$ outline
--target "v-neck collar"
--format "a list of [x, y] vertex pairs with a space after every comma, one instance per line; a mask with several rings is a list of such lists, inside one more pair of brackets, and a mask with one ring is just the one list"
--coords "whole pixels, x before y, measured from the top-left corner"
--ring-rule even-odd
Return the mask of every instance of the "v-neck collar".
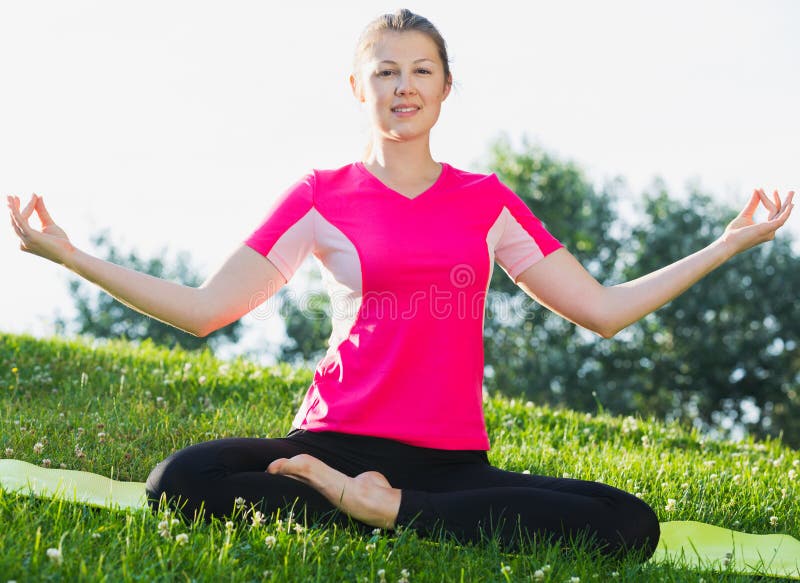
[[385, 190], [389, 193], [400, 197], [410, 202], [414, 201], [437, 189], [443, 182], [449, 166], [446, 162], [440, 162], [441, 168], [440, 174], [431, 186], [413, 197], [410, 197], [396, 190], [389, 187], [376, 176], [368, 170], [362, 162], [359, 161], [354, 163], [355, 166], [372, 180], [380, 185]]

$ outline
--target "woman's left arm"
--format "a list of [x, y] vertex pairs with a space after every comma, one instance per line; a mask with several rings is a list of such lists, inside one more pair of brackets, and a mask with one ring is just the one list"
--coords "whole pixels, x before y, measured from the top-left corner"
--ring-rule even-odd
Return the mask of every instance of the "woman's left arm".
[[[520, 274], [515, 281], [530, 297], [570, 321], [594, 332], [605, 338], [612, 338], [616, 333], [675, 298], [703, 277], [735, 255], [756, 245], [773, 239], [777, 230], [785, 223], [791, 213], [793, 190], [783, 203], [775, 190], [773, 202], [759, 188], [753, 194], [749, 202], [718, 239], [706, 247], [674, 263], [632, 281], [608, 287], [602, 285], [564, 248], [555, 251]], [[765, 222], [755, 223], [753, 216], [761, 202], [769, 212], [769, 218]]]

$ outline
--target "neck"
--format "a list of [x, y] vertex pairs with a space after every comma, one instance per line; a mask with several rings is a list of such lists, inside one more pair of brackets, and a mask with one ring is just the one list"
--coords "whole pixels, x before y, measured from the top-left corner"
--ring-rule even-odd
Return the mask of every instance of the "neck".
[[429, 136], [425, 135], [416, 140], [401, 142], [374, 138], [370, 152], [363, 160], [364, 165], [373, 169], [380, 168], [384, 173], [399, 176], [417, 176], [439, 172], [439, 164], [432, 159], [429, 144]]

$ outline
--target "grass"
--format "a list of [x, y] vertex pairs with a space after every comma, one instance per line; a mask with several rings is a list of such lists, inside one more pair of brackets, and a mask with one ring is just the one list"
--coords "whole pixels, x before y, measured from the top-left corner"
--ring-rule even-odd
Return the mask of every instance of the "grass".
[[[199, 581], [531, 581], [540, 569], [546, 581], [665, 581], [752, 581], [752, 577], [691, 572], [668, 565], [621, 563], [599, 558], [579, 546], [567, 552], [557, 546], [538, 545], [513, 554], [503, 552], [494, 541], [463, 546], [446, 539], [418, 538], [414, 531], [363, 534], [355, 527], [297, 525], [298, 517], [274, 516], [256, 527], [241, 516], [228, 525], [216, 520], [209, 524], [167, 518], [168, 538], [159, 534], [163, 514], [115, 511], [0, 491], [0, 580]], [[33, 463], [84, 470], [124, 480], [144, 481], [152, 467], [172, 452], [198, 441], [234, 436], [283, 437], [313, 375], [309, 370], [295, 370], [284, 364], [265, 368], [242, 359], [223, 364], [209, 352], [194, 354], [144, 343], [69, 341], [0, 333], [0, 453]], [[777, 441], [714, 442], [683, 426], [657, 421], [557, 410], [499, 396], [486, 399], [484, 406], [491, 444], [490, 463], [505, 469], [601, 481], [638, 494], [656, 510], [661, 520], [697, 520], [753, 533], [798, 533], [797, 475], [800, 471], [800, 455]], [[60, 549], [61, 559], [48, 556], [48, 549]]]

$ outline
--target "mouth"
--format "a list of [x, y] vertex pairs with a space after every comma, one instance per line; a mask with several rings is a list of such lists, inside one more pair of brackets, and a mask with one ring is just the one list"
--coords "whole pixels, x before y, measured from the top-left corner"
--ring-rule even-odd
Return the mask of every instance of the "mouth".
[[407, 113], [419, 110], [420, 108], [416, 106], [405, 106], [403, 107], [395, 107], [391, 109], [392, 112], [399, 113]]

